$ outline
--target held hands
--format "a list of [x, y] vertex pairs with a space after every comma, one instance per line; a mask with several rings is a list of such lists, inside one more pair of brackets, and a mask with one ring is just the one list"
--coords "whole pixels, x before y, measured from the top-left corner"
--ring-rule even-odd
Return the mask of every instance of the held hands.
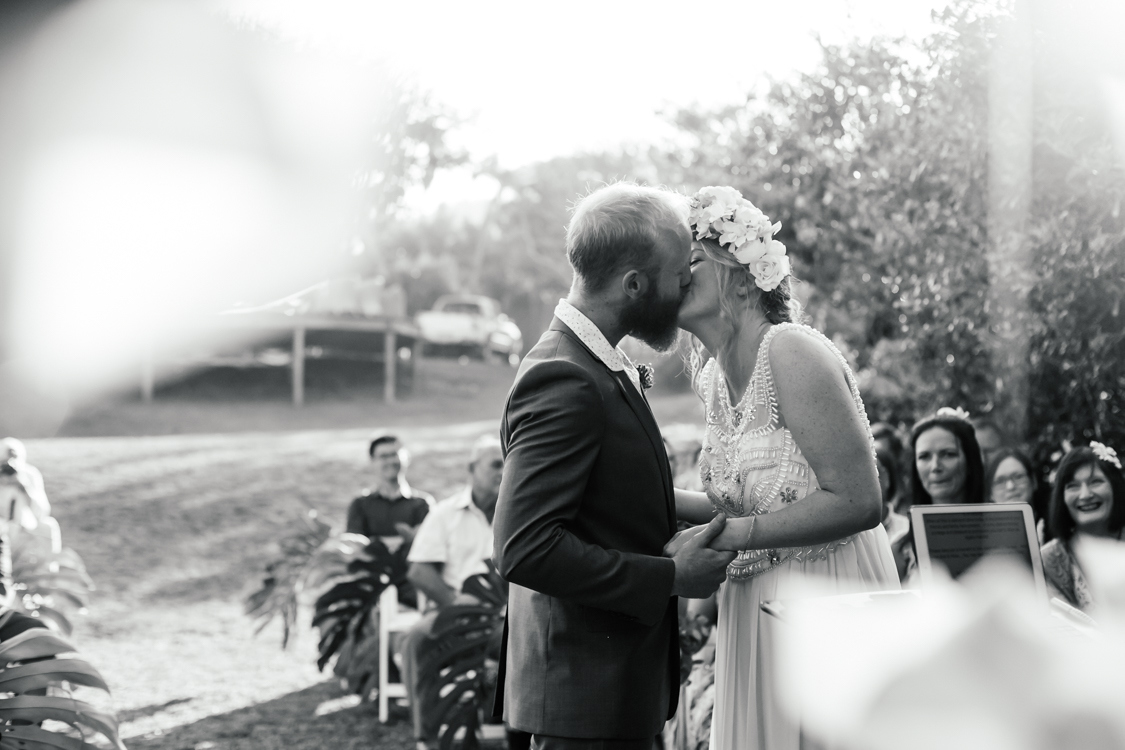
[[733, 552], [723, 552], [708, 548], [711, 541], [720, 534], [726, 522], [726, 516], [720, 513], [706, 525], [691, 528], [677, 534], [665, 547], [665, 555], [672, 557], [675, 564], [675, 577], [672, 595], [690, 598], [705, 598], [714, 593], [725, 579], [727, 567], [737, 554]]
[[666, 544], [663, 549], [663, 556], [673, 558], [686, 543], [709, 527], [706, 523], [701, 525], [692, 526], [676, 533]]

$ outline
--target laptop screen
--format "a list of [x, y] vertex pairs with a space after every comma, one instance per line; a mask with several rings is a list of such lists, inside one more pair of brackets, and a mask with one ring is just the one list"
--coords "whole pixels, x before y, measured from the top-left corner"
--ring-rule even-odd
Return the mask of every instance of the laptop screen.
[[1021, 560], [1032, 573], [1038, 589], [1046, 590], [1032, 512], [1027, 504], [974, 504], [970, 505], [943, 505], [915, 506], [910, 509], [920, 572], [924, 581], [929, 578], [934, 562], [944, 567], [955, 580], [984, 557], [1001, 554]]
[[922, 521], [931, 559], [942, 562], [954, 580], [987, 554], [1005, 553], [1016, 556], [1032, 570], [1031, 551], [1022, 512], [1018, 510], [1003, 512], [982, 513], [976, 512], [929, 514], [922, 515]]

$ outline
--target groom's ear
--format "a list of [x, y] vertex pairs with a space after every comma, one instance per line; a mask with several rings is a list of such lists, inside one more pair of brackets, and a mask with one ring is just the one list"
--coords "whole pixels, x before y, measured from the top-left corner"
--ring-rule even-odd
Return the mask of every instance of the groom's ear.
[[644, 297], [648, 290], [649, 280], [647, 275], [636, 269], [631, 269], [624, 274], [621, 279], [621, 287], [625, 294], [632, 299], [639, 299]]

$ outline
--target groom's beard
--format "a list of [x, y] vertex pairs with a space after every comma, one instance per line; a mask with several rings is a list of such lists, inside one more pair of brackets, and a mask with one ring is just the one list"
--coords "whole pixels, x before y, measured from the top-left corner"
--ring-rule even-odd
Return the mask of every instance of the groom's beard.
[[678, 315], [683, 299], [683, 294], [679, 293], [666, 299], [654, 294], [636, 301], [622, 312], [622, 322], [631, 336], [640, 340], [658, 352], [665, 352], [672, 348], [678, 340], [679, 329], [677, 325]]

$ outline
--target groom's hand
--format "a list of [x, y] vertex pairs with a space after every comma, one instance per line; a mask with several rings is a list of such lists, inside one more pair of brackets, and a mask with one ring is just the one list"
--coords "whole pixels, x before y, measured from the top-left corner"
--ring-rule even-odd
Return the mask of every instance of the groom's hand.
[[675, 564], [675, 577], [671, 595], [689, 598], [706, 598], [716, 591], [725, 578], [727, 565], [735, 558], [736, 553], [713, 550], [707, 546], [722, 530], [726, 521], [726, 516], [720, 513], [700, 531], [695, 533], [675, 551], [672, 557]]
[[701, 524], [696, 526], [692, 526], [676, 533], [665, 545], [663, 549], [663, 556], [673, 558], [687, 542], [703, 531], [707, 528], [707, 524]]

